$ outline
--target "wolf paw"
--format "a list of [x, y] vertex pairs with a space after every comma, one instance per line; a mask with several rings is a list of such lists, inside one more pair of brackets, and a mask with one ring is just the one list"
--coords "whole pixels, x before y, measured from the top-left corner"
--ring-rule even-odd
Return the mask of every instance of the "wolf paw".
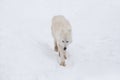
[[65, 62], [61, 62], [60, 65], [65, 67], [66, 66]]

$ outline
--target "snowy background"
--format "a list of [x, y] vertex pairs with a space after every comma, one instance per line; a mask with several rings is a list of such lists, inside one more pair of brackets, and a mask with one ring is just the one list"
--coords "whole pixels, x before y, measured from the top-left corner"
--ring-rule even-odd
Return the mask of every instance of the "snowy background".
[[[120, 0], [0, 0], [0, 80], [120, 80]], [[51, 33], [51, 21], [52, 17], [59, 14], [65, 16], [70, 22], [72, 26], [73, 32], [73, 43], [69, 47], [67, 51], [68, 53], [68, 60], [66, 61], [67, 65], [66, 67], [59, 66], [58, 61], [58, 55], [53, 49], [53, 39]]]

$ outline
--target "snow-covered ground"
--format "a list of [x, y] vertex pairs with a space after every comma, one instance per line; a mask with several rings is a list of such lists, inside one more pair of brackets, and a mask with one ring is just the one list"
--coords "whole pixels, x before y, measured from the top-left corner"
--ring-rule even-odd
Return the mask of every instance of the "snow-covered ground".
[[[0, 80], [120, 80], [120, 0], [0, 0]], [[72, 26], [73, 32], [73, 43], [69, 46], [68, 51], [68, 60], [66, 61], [67, 65], [66, 67], [59, 66], [58, 61], [58, 55], [53, 49], [53, 39], [51, 33], [51, 20], [54, 15], [60, 15], [58, 14], [64, 15], [70, 22]]]

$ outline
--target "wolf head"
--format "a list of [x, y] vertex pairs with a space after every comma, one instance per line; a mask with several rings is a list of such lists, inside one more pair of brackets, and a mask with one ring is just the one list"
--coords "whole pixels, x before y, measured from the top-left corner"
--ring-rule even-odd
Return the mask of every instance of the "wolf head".
[[66, 50], [68, 46], [72, 41], [71, 30], [67, 31], [66, 32], [64, 31], [61, 32], [59, 42], [60, 46], [64, 49], [62, 50]]

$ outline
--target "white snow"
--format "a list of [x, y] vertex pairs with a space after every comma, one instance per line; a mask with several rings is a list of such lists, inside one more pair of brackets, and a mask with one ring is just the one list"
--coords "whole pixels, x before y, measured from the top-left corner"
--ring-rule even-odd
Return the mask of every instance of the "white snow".
[[[120, 80], [120, 0], [0, 0], [0, 80]], [[73, 43], [69, 46], [68, 51], [68, 60], [66, 61], [67, 65], [66, 67], [59, 66], [58, 59], [58, 54], [54, 51], [53, 46], [54, 48], [53, 39], [51, 33], [51, 18], [56, 15], [64, 15], [70, 22], [72, 26], [73, 32]]]

